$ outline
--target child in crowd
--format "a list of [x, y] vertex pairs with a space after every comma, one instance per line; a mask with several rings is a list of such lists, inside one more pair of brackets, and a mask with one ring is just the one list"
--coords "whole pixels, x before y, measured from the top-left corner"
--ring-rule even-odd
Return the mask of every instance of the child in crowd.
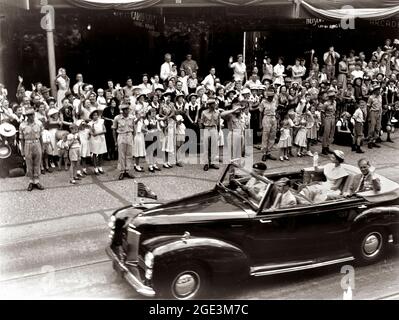
[[62, 165], [62, 161], [64, 161], [65, 172], [66, 171], [68, 170], [68, 150], [69, 148], [67, 138], [68, 134], [65, 132], [62, 136], [61, 140], [58, 141], [57, 144], [59, 155], [60, 158], [58, 164], [58, 169], [61, 170]]
[[182, 163], [184, 159], [184, 153], [183, 153], [179, 150], [182, 145], [184, 144], [185, 140], [186, 127], [183, 121], [183, 119], [182, 115], [177, 115], [176, 118], [176, 166], [182, 167], [183, 165]]
[[156, 161], [156, 157], [158, 156], [158, 152], [161, 148], [160, 140], [161, 128], [159, 122], [157, 118], [157, 109], [151, 108], [147, 114], [147, 118], [144, 121], [145, 128], [147, 132], [145, 136], [146, 156], [147, 156], [148, 170], [153, 173], [156, 171], [161, 171], [161, 169], [157, 166]]
[[306, 155], [307, 143], [307, 127], [306, 114], [302, 114], [299, 119], [299, 122], [297, 126], [298, 128], [298, 132], [296, 133], [295, 140], [295, 144], [298, 148], [297, 155], [299, 157]]
[[77, 177], [77, 172], [81, 158], [80, 159], [80, 154], [81, 146], [79, 136], [79, 130], [77, 125], [73, 123], [70, 127], [70, 129], [71, 133], [67, 135], [67, 141], [69, 149], [69, 158], [71, 163], [70, 170], [70, 183], [72, 184], [76, 184], [76, 180], [81, 180], [81, 179], [78, 175]]
[[44, 129], [42, 132], [42, 141], [43, 145], [42, 152], [43, 157], [41, 166], [41, 170], [43, 174], [44, 174], [46, 170], [48, 173], [49, 169], [49, 159], [48, 154], [52, 155], [53, 153], [51, 141], [51, 136], [48, 130], [48, 125], [46, 122], [44, 125]]
[[314, 104], [310, 106], [310, 111], [313, 121], [310, 123], [308, 123], [308, 128], [307, 135], [308, 143], [309, 145], [313, 145], [317, 144], [318, 135], [318, 131], [321, 123], [320, 112], [316, 110], [316, 106]]
[[283, 120], [280, 131], [281, 131], [280, 138], [278, 143], [278, 147], [280, 150], [280, 155], [279, 157], [281, 161], [288, 160], [289, 160], [289, 149], [292, 145], [292, 139], [291, 132], [293, 123], [288, 114], [286, 114]]
[[79, 141], [80, 139], [81, 149], [80, 153], [81, 157], [82, 169], [77, 171], [77, 176], [79, 177], [83, 177], [83, 175], [87, 175], [87, 168], [88, 160], [91, 156], [90, 148], [89, 143], [90, 131], [90, 126], [83, 120], [79, 120], [75, 123], [78, 127]]
[[97, 99], [98, 109], [101, 113], [107, 106], [107, 103], [105, 98], [104, 95], [104, 90], [101, 88], [100, 87], [97, 91]]

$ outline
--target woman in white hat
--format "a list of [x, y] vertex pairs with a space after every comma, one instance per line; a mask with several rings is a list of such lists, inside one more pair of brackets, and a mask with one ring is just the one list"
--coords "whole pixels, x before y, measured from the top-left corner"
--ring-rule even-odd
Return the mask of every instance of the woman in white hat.
[[311, 199], [316, 203], [325, 202], [323, 201], [336, 199], [342, 196], [342, 188], [346, 177], [350, 174], [340, 165], [344, 162], [345, 154], [340, 150], [334, 150], [330, 156], [331, 163], [326, 164], [323, 168], [323, 172], [326, 178], [326, 181], [319, 184], [312, 185], [305, 188], [301, 191], [301, 193]]

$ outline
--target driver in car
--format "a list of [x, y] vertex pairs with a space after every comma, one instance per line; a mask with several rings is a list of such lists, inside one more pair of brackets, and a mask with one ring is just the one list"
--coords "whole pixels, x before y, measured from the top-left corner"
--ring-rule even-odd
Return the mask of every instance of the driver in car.
[[[266, 191], [266, 184], [260, 181], [255, 177], [252, 176], [247, 182], [245, 185], [240, 186], [243, 191], [247, 192], [249, 196], [259, 201], [262, 199]], [[260, 162], [259, 163], [255, 163], [252, 168], [252, 172], [257, 175], [262, 176], [263, 176], [265, 171], [266, 171], [267, 167], [264, 163]]]

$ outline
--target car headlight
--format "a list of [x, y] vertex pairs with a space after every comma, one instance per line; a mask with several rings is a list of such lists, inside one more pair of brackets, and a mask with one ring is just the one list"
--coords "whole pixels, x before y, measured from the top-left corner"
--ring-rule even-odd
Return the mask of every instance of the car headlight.
[[145, 255], [144, 260], [144, 262], [147, 268], [151, 268], [153, 267], [154, 259], [154, 255], [150, 252], [149, 252]]

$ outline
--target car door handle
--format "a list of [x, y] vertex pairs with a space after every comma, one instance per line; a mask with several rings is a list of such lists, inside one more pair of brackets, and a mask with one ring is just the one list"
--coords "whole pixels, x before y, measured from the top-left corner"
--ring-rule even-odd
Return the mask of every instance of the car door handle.
[[357, 207], [360, 209], [365, 209], [368, 207], [365, 205], [361, 205]]
[[270, 223], [273, 221], [269, 219], [260, 219], [260, 222], [263, 223]]

